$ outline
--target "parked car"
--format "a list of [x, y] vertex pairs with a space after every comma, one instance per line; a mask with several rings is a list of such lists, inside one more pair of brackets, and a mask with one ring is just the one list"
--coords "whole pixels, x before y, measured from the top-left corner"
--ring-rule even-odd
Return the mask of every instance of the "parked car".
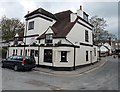
[[118, 53], [118, 58], [120, 58], [120, 53]]
[[26, 70], [32, 70], [30, 69], [35, 68], [36, 64], [35, 66], [35, 61], [34, 57], [26, 56], [11, 56], [9, 57], [4, 60], [2, 60], [2, 68], [5, 68], [6, 67], [14, 69], [15, 71], [23, 69]]

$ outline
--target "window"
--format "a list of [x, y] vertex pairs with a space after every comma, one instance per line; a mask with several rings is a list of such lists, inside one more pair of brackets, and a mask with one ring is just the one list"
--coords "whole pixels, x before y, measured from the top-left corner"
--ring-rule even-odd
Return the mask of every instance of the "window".
[[17, 54], [17, 48], [16, 50], [16, 56]]
[[11, 56], [6, 59], [8, 60], [12, 60], [13, 58], [13, 56]]
[[94, 45], [95, 43], [94, 38], [94, 34], [92, 34], [92, 39]]
[[96, 48], [94, 48], [94, 56], [96, 56]]
[[35, 57], [38, 57], [38, 50], [35, 50]]
[[84, 20], [88, 21], [88, 15], [84, 12], [83, 11], [83, 16]]
[[25, 50], [25, 55], [27, 55], [27, 50]]
[[15, 55], [15, 49], [13, 49], [13, 55]]
[[88, 61], [88, 51], [86, 51], [86, 61]]
[[61, 51], [61, 61], [59, 62], [67, 62], [67, 51]]
[[18, 45], [18, 38], [15, 38], [14, 41], [14, 45]]
[[34, 21], [31, 21], [30, 23], [29, 21], [28, 30], [34, 29]]
[[22, 57], [22, 50], [21, 48], [20, 54]]
[[89, 39], [88, 35], [88, 32], [89, 31], [85, 30], [85, 40], [87, 43]]
[[44, 62], [51, 63], [52, 63], [52, 49], [45, 49], [44, 52]]
[[45, 39], [45, 43], [52, 43], [53, 35], [51, 34], [46, 34]]
[[31, 49], [30, 54], [30, 56], [34, 56], [34, 51], [35, 50]]

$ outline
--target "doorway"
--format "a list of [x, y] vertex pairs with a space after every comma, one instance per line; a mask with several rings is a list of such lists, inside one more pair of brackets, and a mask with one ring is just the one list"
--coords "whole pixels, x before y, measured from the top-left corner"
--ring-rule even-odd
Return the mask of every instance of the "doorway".
[[90, 61], [92, 64], [92, 51], [90, 51]]
[[52, 63], [52, 49], [44, 49], [44, 62]]

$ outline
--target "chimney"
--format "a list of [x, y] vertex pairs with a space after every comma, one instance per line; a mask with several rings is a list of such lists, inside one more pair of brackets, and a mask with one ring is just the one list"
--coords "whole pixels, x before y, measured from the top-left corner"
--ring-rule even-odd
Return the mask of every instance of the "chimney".
[[77, 15], [75, 13], [71, 13], [70, 16], [70, 22], [74, 22], [77, 18]]
[[80, 8], [81, 9], [77, 10], [77, 16], [81, 17], [82, 19], [83, 17], [83, 13], [82, 6], [80, 4]]
[[80, 5], [80, 9], [82, 12], [82, 5]]
[[28, 15], [30, 12], [31, 11], [28, 11]]

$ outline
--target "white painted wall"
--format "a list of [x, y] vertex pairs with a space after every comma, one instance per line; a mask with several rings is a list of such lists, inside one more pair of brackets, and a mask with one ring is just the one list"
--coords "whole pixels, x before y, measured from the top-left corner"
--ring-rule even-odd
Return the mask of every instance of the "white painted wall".
[[[39, 60], [40, 58], [39, 63], [40, 65], [44, 65], [58, 67], [72, 67], [73, 65], [73, 58], [74, 60], [73, 55], [74, 57], [73, 52], [73, 48], [67, 47], [40, 47], [40, 56]], [[44, 62], [44, 49], [52, 49], [53, 51], [53, 58], [52, 56], [53, 62], [51, 63]], [[68, 62], [60, 62], [61, 60], [61, 51], [67, 51], [67, 55], [68, 57], [67, 58]]]
[[[94, 47], [84, 46], [81, 45], [80, 48], [76, 48], [76, 66], [87, 64], [91, 63], [91, 58], [92, 58], [92, 63], [96, 62], [97, 60], [97, 48], [95, 45]], [[88, 51], [88, 61], [86, 61], [86, 51]], [[94, 52], [94, 48], [96, 48], [96, 57], [94, 53]], [[91, 50], [92, 52], [92, 57], [91, 57], [90, 52]]]
[[[54, 22], [49, 21], [39, 17], [36, 17], [36, 18], [28, 20], [27, 22], [26, 20], [27, 24], [26, 22], [27, 26], [26, 24], [27, 28], [27, 36], [30, 35], [36, 35], [36, 34], [40, 35], [44, 33], [48, 28], [48, 27], [53, 25], [55, 22], [55, 20], [52, 21]], [[30, 21], [34, 21], [34, 29], [30, 30], [28, 30], [29, 22], [32, 22]], [[29, 44], [30, 40], [30, 38], [26, 39], [26, 44]], [[25, 34], [24, 33], [24, 35], [25, 35]]]
[[[67, 37], [72, 43], [79, 42], [86, 43], [87, 44], [91, 44], [92, 45], [93, 44], [92, 39], [92, 31], [89, 29], [77, 23], [76, 23], [67, 36]], [[89, 40], [89, 42], [86, 42], [85, 39], [85, 30], [88, 30]], [[88, 25], [80, 20], [78, 20], [82, 23], [83, 23], [88, 26]], [[91, 28], [90, 25], [89, 27]]]
[[[74, 63], [73, 65], [74, 61], [74, 55], [73, 51], [74, 51], [73, 47], [58, 47], [54, 48], [53, 52], [54, 60], [53, 65], [56, 67], [73, 67]], [[61, 51], [67, 51], [67, 61], [69, 62], [60, 62], [61, 60]]]
[[[7, 52], [9, 52], [9, 56], [12, 56], [13, 54], [13, 49], [16, 51], [17, 50], [17, 55], [20, 55], [20, 50], [23, 50], [24, 53], [24, 47], [9, 47], [9, 51]], [[16, 53], [16, 52], [15, 52], [15, 53]]]
[[[39, 63], [40, 65], [44, 65], [58, 67], [73, 67], [74, 65], [74, 48], [72, 47], [40, 47], [40, 49], [39, 56], [40, 54], [39, 58], [40, 56], [39, 61]], [[96, 46], [92, 47], [84, 46], [79, 47], [81, 48], [76, 48], [76, 57], [75, 66], [83, 65], [86, 64], [93, 63], [97, 61], [97, 48]], [[53, 51], [53, 58], [52, 56], [53, 61], [52, 63], [48, 63], [44, 62], [44, 49], [52, 49]], [[61, 60], [61, 51], [67, 51], [67, 61], [69, 62], [60, 62]], [[86, 61], [86, 51], [88, 51], [88, 58], [89, 56], [88, 60], [90, 61]], [[96, 48], [96, 57], [94, 53], [94, 52], [94, 48]], [[92, 51], [92, 57], [90, 55], [90, 51]], [[92, 58], [92, 62], [91, 59], [91, 57]]]
[[[72, 44], [69, 42], [64, 38], [56, 38], [58, 39], [53, 39], [53, 44], [58, 43], [60, 40], [62, 44]], [[40, 42], [40, 44], [45, 44], [45, 39], [41, 39]]]
[[[12, 56], [13, 54], [13, 48], [16, 52], [16, 49], [18, 53], [16, 54], [19, 55], [20, 55], [20, 52], [22, 49], [24, 54], [24, 47], [9, 47], [9, 51], [7, 52], [9, 52], [9, 56]], [[38, 50], [38, 47], [25, 47], [25, 50], [27, 50], [27, 56], [30, 56], [30, 51], [31, 49], [36, 50]], [[34, 56], [36, 61], [36, 64], [38, 64], [38, 57]], [[23, 54], [22, 53], [22, 55], [23, 55]]]

